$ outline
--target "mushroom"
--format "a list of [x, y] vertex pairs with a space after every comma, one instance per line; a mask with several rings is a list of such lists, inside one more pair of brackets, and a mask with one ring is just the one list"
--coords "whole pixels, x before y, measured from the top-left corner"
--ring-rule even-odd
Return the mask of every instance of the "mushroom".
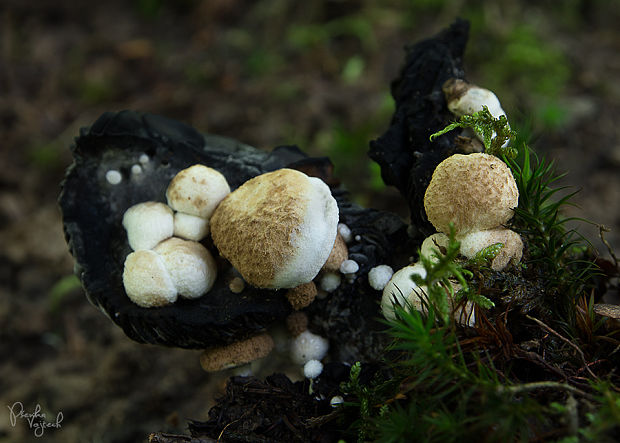
[[167, 204], [176, 211], [174, 218], [174, 235], [185, 239], [199, 241], [209, 234], [209, 220], [217, 206], [225, 196], [230, 193], [230, 188], [224, 176], [216, 170], [200, 164], [197, 164], [179, 171], [171, 181], [166, 191]]
[[204, 246], [197, 242], [185, 240], [173, 237], [159, 244], [153, 251], [160, 255], [169, 274], [180, 296], [191, 299], [200, 297], [211, 289], [215, 281], [217, 273], [217, 266], [211, 254]]
[[291, 288], [312, 281], [326, 261], [335, 243], [338, 220], [338, 206], [327, 185], [318, 178], [310, 177], [299, 171], [288, 169], [280, 169], [250, 179], [226, 197], [218, 206], [211, 219], [211, 231], [213, 240], [220, 253], [238, 270], [247, 283], [260, 288]]
[[505, 112], [502, 108], [499, 100], [495, 94], [491, 91], [469, 83], [461, 79], [452, 78], [446, 81], [442, 87], [447, 103], [448, 108], [456, 117], [460, 117], [464, 115], [469, 115], [482, 110], [483, 106], [486, 106], [493, 117], [498, 119], [501, 115], [506, 116]]
[[[418, 286], [413, 280], [413, 275], [417, 275], [422, 278], [426, 278], [426, 270], [421, 262], [407, 266], [396, 272], [384, 289], [381, 302], [382, 313], [387, 320], [394, 320], [396, 316], [395, 311], [395, 306], [398, 305], [405, 309], [412, 308], [422, 313], [426, 313], [427, 309], [422, 300], [425, 295], [427, 290], [426, 286]], [[475, 324], [475, 319], [472, 302], [468, 301], [462, 306], [457, 309], [453, 306], [453, 314], [458, 324], [472, 326]], [[456, 294], [462, 287], [456, 282], [452, 282], [452, 289]], [[446, 295], [452, 305], [453, 301], [447, 289], [446, 290]]]
[[420, 255], [425, 257], [434, 262], [438, 261], [437, 253], [443, 256], [442, 250], [448, 246], [449, 242], [449, 238], [446, 234], [442, 233], [435, 233], [426, 238], [423, 242], [420, 249]]
[[124, 214], [122, 223], [127, 232], [128, 241], [131, 248], [135, 251], [143, 249], [151, 249], [165, 239], [172, 237], [174, 230], [174, 219], [172, 210], [164, 203], [150, 201], [137, 204], [130, 207]]
[[294, 310], [298, 310], [302, 309], [308, 306], [313, 302], [316, 297], [317, 293], [317, 288], [314, 282], [311, 281], [300, 285], [287, 291], [286, 296]]
[[172, 303], [176, 301], [178, 292], [161, 256], [152, 250], [139, 250], [129, 254], [126, 258], [122, 277], [125, 290], [129, 298], [135, 303], [142, 307], [147, 308], [161, 306]]
[[323, 364], [318, 360], [310, 360], [304, 364], [303, 371], [305, 378], [312, 380], [316, 379], [320, 375], [323, 370]]
[[348, 259], [348, 250], [345, 242], [341, 234], [338, 233], [333, 247], [331, 252], [322, 268], [323, 271], [334, 272], [339, 271], [341, 264]]
[[468, 234], [461, 239], [460, 253], [471, 260], [478, 252], [494, 244], [501, 243], [503, 246], [499, 252], [491, 262], [491, 269], [498, 271], [506, 267], [510, 261], [516, 264], [521, 260], [523, 247], [523, 243], [521, 237], [514, 231], [502, 228], [496, 228], [496, 229], [477, 231]]
[[340, 286], [341, 282], [341, 278], [340, 274], [333, 272], [329, 272], [322, 275], [319, 281], [319, 285], [322, 290], [330, 293], [336, 290]]
[[324, 338], [310, 332], [306, 330], [293, 339], [291, 346], [291, 356], [294, 363], [302, 365], [306, 364], [309, 360], [321, 360], [327, 353], [329, 346], [329, 342]]
[[177, 173], [170, 183], [166, 191], [166, 196], [169, 206], [176, 211], [200, 217], [205, 219], [209, 219], [217, 206], [230, 192], [230, 188], [224, 176], [216, 170], [200, 164], [196, 164]]
[[200, 362], [203, 369], [208, 372], [214, 372], [243, 365], [268, 355], [274, 347], [274, 342], [270, 335], [264, 333], [241, 341], [235, 342], [229, 345], [211, 348], [204, 351], [200, 358]]
[[[468, 256], [473, 256], [482, 249], [494, 243], [492, 238], [497, 238], [499, 230], [507, 230], [501, 226], [513, 216], [513, 210], [518, 204], [519, 192], [513, 176], [506, 164], [495, 156], [481, 153], [466, 155], [456, 154], [441, 162], [434, 171], [424, 197], [424, 206], [429, 221], [442, 233], [448, 234], [452, 222], [456, 233], [456, 238], [461, 241], [471, 234], [482, 231], [494, 230], [488, 241], [479, 242], [484, 235], [475, 236], [462, 247], [461, 254]], [[510, 261], [517, 262], [521, 259], [522, 243], [516, 239], [519, 235], [506, 233], [501, 234], [506, 241], [510, 240], [510, 246], [505, 245], [500, 259], [494, 262], [493, 269], [500, 270]], [[483, 245], [480, 249], [472, 251], [478, 245]]]
[[189, 240], [200, 241], [209, 234], [209, 222], [207, 219], [177, 211], [174, 215], [174, 235]]
[[379, 265], [374, 267], [369, 271], [368, 276], [369, 283], [372, 288], [378, 291], [382, 291], [391, 279], [394, 273], [393, 269], [388, 265]]
[[391, 320], [395, 320], [395, 306], [399, 305], [404, 308], [410, 306], [417, 310], [422, 311], [421, 297], [427, 289], [423, 286], [418, 286], [413, 280], [413, 275], [417, 275], [422, 278], [426, 277], [426, 271], [424, 267], [421, 263], [416, 263], [405, 267], [395, 272], [383, 290], [381, 305], [381, 309], [383, 314], [386, 319]]
[[286, 321], [287, 328], [290, 334], [294, 337], [298, 336], [303, 332], [307, 330], [308, 323], [308, 319], [307, 315], [303, 312], [295, 311], [287, 316]]

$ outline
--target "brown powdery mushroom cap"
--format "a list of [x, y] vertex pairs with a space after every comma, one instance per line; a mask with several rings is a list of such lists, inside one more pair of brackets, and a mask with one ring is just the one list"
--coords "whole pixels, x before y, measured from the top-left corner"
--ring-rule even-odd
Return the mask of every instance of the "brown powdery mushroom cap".
[[327, 260], [323, 266], [322, 270], [329, 272], [338, 272], [342, 263], [343, 262], [348, 259], [348, 250], [345, 242], [341, 235], [338, 233], [333, 247], [331, 252]]
[[274, 346], [274, 342], [270, 335], [265, 333], [245, 340], [239, 341], [226, 346], [216, 347], [205, 350], [200, 359], [201, 366], [206, 371], [213, 372], [240, 366], [266, 356], [270, 353]]
[[182, 170], [177, 173], [170, 183], [167, 189], [166, 194], [168, 205], [176, 211], [208, 219], [222, 199], [230, 193], [230, 188], [224, 176], [216, 170], [203, 165], [198, 164]]
[[473, 231], [495, 228], [507, 222], [513, 215], [513, 210], [518, 204], [518, 189], [512, 173], [505, 163], [495, 156], [481, 153], [468, 154], [470, 155], [455, 154], [440, 163], [433, 173], [431, 181], [425, 193], [424, 206], [428, 219], [439, 232], [449, 233], [449, 222], [454, 223], [457, 235], [464, 235]]
[[315, 283], [311, 281], [300, 285], [287, 291], [286, 296], [294, 310], [298, 310], [302, 309], [308, 306], [313, 302], [317, 295], [318, 291]]
[[211, 232], [214, 243], [220, 252], [241, 274], [247, 283], [260, 288], [292, 288], [312, 280], [326, 261], [334, 245], [338, 221], [338, 206], [327, 185], [321, 180], [292, 169], [281, 169], [254, 177], [226, 197], [217, 208], [211, 219]]

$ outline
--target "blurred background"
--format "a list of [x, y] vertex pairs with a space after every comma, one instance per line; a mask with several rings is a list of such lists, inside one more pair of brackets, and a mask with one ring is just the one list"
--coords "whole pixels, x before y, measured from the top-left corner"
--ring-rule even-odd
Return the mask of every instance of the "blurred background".
[[[65, 244], [56, 200], [65, 168], [72, 162], [69, 147], [81, 126], [88, 126], [104, 111], [134, 109], [156, 113], [188, 123], [203, 132], [225, 135], [267, 150], [281, 144], [296, 144], [310, 154], [330, 156], [336, 172], [356, 202], [406, 215], [406, 206], [394, 190], [383, 187], [378, 169], [367, 157], [368, 142], [386, 130], [394, 107], [388, 88], [401, 66], [404, 45], [432, 36], [460, 16], [472, 22], [465, 63], [469, 80], [496, 92], [514, 127], [527, 134], [537, 154], [555, 159], [559, 170], [568, 172], [562, 183], [581, 190], [570, 213], [610, 227], [607, 239], [620, 250], [620, 2], [614, 0], [518, 1], [469, 2], [465, 0], [382, 1], [340, 0], [293, 2], [282, 0], [117, 0], [90, 3], [70, 0], [0, 0], [0, 443], [38, 441], [23, 419], [12, 425], [7, 407], [19, 401], [29, 413], [39, 404], [50, 422], [62, 411], [61, 429], [46, 429], [43, 442], [143, 442], [150, 431], [185, 432], [185, 419], [205, 419], [214, 397], [223, 388], [223, 378], [204, 374], [198, 363], [199, 352], [137, 345], [87, 302], [72, 271], [73, 263]], [[605, 256], [596, 226], [585, 226], [583, 232]]]

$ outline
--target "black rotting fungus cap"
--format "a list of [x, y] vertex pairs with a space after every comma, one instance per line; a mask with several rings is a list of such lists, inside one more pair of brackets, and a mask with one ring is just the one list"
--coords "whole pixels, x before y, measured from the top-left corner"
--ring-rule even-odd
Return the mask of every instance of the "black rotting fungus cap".
[[[223, 173], [233, 190], [254, 176], [285, 167], [299, 169], [309, 175], [319, 176], [330, 185], [336, 182], [331, 175], [331, 162], [326, 158], [309, 158], [295, 146], [281, 146], [270, 152], [262, 151], [228, 138], [201, 134], [185, 124], [159, 116], [130, 111], [105, 113], [89, 128], [83, 129], [72, 148], [74, 162], [67, 171], [59, 201], [62, 211], [66, 238], [76, 262], [76, 271], [85, 289], [88, 299], [110, 317], [131, 339], [141, 342], [188, 348], [203, 348], [231, 343], [257, 334], [278, 320], [283, 320], [292, 310], [282, 291], [262, 290], [248, 286], [239, 294], [231, 293], [225, 278], [218, 278], [210, 292], [197, 300], [180, 300], [164, 307], [143, 308], [130, 301], [124, 290], [122, 276], [124, 260], [131, 251], [122, 222], [123, 213], [132, 205], [146, 201], [165, 201], [165, 191], [170, 181], [178, 171], [200, 162]], [[352, 249], [365, 252], [368, 258], [365, 273], [374, 265], [390, 262], [390, 246], [395, 235], [399, 237], [397, 244], [403, 244], [404, 224], [393, 215], [359, 207], [348, 202], [341, 191], [332, 190], [340, 208], [341, 220], [367, 236]], [[114, 185], [107, 180], [106, 173], [111, 170], [119, 171], [121, 182]], [[371, 310], [367, 317], [378, 316], [377, 305], [374, 299], [367, 304]], [[224, 275], [229, 264], [220, 261], [220, 275]], [[133, 165], [140, 165], [142, 173], [132, 172]], [[360, 291], [353, 284], [347, 291]]]

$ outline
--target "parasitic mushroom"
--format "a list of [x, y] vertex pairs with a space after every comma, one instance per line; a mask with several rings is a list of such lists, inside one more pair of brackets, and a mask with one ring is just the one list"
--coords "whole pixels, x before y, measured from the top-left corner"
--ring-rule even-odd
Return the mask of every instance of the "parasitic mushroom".
[[336, 237], [338, 220], [338, 206], [327, 185], [321, 180], [292, 169], [282, 169], [263, 174], [249, 180], [227, 196], [216, 209], [211, 219], [211, 231], [214, 243], [220, 252], [240, 273], [246, 282], [259, 288], [293, 288], [314, 279], [332, 251]]
[[225, 177], [221, 173], [214, 169], [200, 164], [196, 164], [177, 173], [170, 183], [166, 191], [166, 196], [169, 206], [176, 211], [208, 219], [210, 218], [218, 204], [230, 193], [230, 188]]
[[308, 306], [313, 302], [317, 295], [317, 288], [314, 282], [311, 281], [300, 285], [287, 291], [286, 296], [294, 310], [298, 310], [302, 309]]
[[165, 239], [172, 237], [174, 230], [174, 219], [172, 210], [164, 204], [159, 202], [149, 201], [134, 205], [128, 209], [124, 214], [122, 223], [127, 232], [128, 241], [131, 248], [135, 251], [143, 249], [151, 249]]
[[519, 194], [515, 180], [506, 164], [498, 158], [489, 154], [475, 153], [470, 155], [455, 154], [441, 162], [434, 171], [429, 185], [426, 190], [424, 198], [424, 206], [428, 219], [439, 232], [450, 233], [449, 223], [453, 223], [458, 237], [473, 231], [495, 228], [507, 222], [513, 216], [513, 208], [517, 207]]
[[418, 286], [413, 280], [412, 276], [417, 275], [423, 278], [427, 275], [424, 266], [420, 263], [416, 263], [405, 267], [395, 272], [392, 277], [384, 288], [381, 303], [381, 309], [385, 319], [392, 320], [396, 318], [394, 306], [399, 305], [404, 308], [410, 306], [417, 310], [422, 310], [421, 296], [426, 292], [425, 286]]
[[291, 357], [294, 363], [302, 365], [306, 364], [309, 360], [320, 360], [326, 355], [329, 348], [329, 341], [307, 330], [302, 332], [293, 339], [291, 345]]
[[204, 351], [200, 358], [200, 362], [203, 369], [208, 372], [215, 372], [240, 366], [266, 356], [270, 353], [274, 346], [274, 342], [270, 335], [264, 333], [259, 335], [227, 345], [211, 348]]
[[173, 237], [159, 244], [154, 250], [162, 259], [167, 270], [170, 275], [179, 295], [185, 298], [197, 298], [203, 295], [210, 290], [214, 283], [217, 273], [217, 266], [210, 252], [200, 243]]
[[[473, 235], [462, 247], [461, 253], [472, 258], [477, 252], [495, 243], [505, 243], [493, 240], [501, 237], [507, 242], [492, 266], [494, 270], [500, 270], [511, 261], [517, 262], [521, 259], [522, 243], [516, 233], [504, 233], [500, 235], [498, 231], [507, 230], [501, 227], [512, 217], [514, 208], [518, 205], [519, 192], [513, 176], [506, 164], [495, 156], [481, 153], [468, 154], [470, 155], [455, 154], [440, 163], [434, 171], [424, 197], [424, 205], [428, 220], [443, 234], [450, 232], [450, 223], [453, 223], [457, 239], [462, 240], [481, 231], [489, 231], [490, 235], [484, 234]], [[435, 237], [434, 241], [446, 241], [441, 237]]]
[[[412, 308], [423, 313], [427, 313], [427, 308], [422, 300], [426, 298], [427, 286], [418, 286], [413, 280], [413, 274], [425, 279], [427, 274], [422, 262], [407, 266], [396, 272], [388, 283], [384, 288], [381, 303], [381, 309], [384, 316], [387, 320], [392, 320], [396, 318], [395, 307], [398, 305], [405, 309]], [[447, 297], [452, 305], [454, 317], [458, 324], [472, 326], [475, 324], [475, 319], [472, 302], [468, 301], [462, 306], [455, 306], [448, 289], [445, 289]], [[456, 282], [452, 282], [452, 291], [456, 294], [462, 287]]]
[[393, 269], [388, 265], [378, 265], [370, 270], [368, 274], [368, 279], [370, 286], [374, 289], [378, 291], [382, 291], [391, 279], [394, 273]]
[[162, 306], [175, 302], [177, 298], [178, 292], [161, 256], [152, 250], [138, 250], [128, 255], [125, 261], [123, 273], [123, 284], [128, 297], [135, 303], [144, 308]]
[[460, 117], [464, 115], [469, 115], [482, 110], [483, 106], [487, 107], [491, 115], [495, 118], [507, 115], [502, 108], [499, 100], [495, 94], [491, 91], [466, 82], [461, 79], [452, 78], [446, 81], [442, 87], [446, 100], [448, 108], [456, 117]]
[[523, 247], [523, 243], [521, 237], [515, 232], [511, 230], [503, 228], [497, 228], [489, 230], [476, 231], [466, 235], [460, 241], [460, 253], [469, 259], [473, 258], [480, 251], [492, 245], [501, 243], [503, 246], [491, 262], [491, 268], [497, 271], [501, 270], [507, 266], [511, 261], [516, 264], [521, 260]]

